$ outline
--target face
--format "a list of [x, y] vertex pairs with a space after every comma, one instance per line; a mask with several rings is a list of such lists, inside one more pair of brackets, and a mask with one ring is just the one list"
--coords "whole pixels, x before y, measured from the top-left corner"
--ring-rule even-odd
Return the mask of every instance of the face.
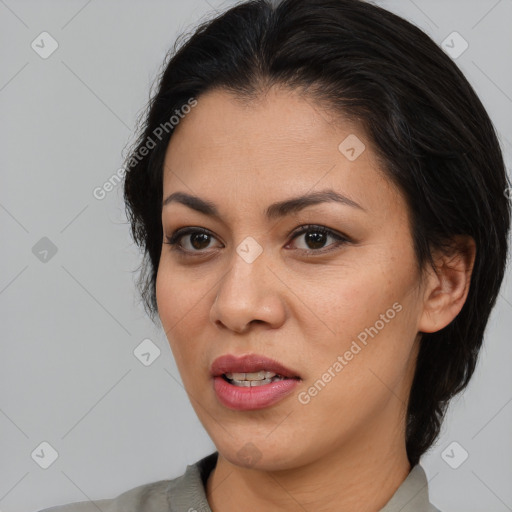
[[[178, 125], [166, 153], [163, 182], [164, 200], [177, 192], [196, 197], [210, 205], [173, 196], [161, 210], [164, 242], [156, 282], [158, 311], [188, 395], [199, 418], [222, 456], [234, 464], [281, 470], [342, 453], [346, 454], [381, 445], [403, 430], [406, 403], [412, 380], [418, 345], [418, 324], [422, 311], [421, 293], [405, 200], [381, 172], [367, 135], [355, 126], [338, 120], [334, 125], [317, 104], [294, 91], [274, 88], [264, 97], [244, 105], [227, 92], [216, 90], [199, 97], [197, 105]], [[295, 378], [254, 387], [236, 385], [211, 374], [212, 362], [225, 354], [263, 356], [281, 363]], [[317, 199], [270, 208], [273, 204], [312, 194]]]

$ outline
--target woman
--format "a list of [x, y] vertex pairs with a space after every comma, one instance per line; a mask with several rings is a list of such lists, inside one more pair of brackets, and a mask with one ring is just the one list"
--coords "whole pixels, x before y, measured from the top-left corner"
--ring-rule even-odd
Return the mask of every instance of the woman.
[[449, 399], [465, 388], [474, 370], [488, 318], [498, 295], [506, 265], [510, 207], [506, 194], [509, 185], [495, 131], [482, 105], [462, 73], [428, 36], [406, 21], [378, 7], [358, 0], [285, 0], [276, 5], [264, 0], [242, 3], [203, 25], [174, 53], [161, 76], [136, 147], [127, 158], [125, 197], [134, 239], [146, 252], [139, 284], [149, 314], [161, 320], [191, 403], [218, 451], [190, 466], [180, 478], [142, 485], [115, 498], [48, 509], [58, 511], [120, 510], [217, 511], [247, 510], [397, 512], [437, 511], [429, 502], [427, 477], [418, 462], [437, 437]]

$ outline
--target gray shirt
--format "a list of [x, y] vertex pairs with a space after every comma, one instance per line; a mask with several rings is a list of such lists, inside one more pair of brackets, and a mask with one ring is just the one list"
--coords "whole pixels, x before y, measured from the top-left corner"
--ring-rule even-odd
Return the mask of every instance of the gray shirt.
[[[82, 501], [45, 509], [38, 512], [211, 512], [206, 498], [205, 487], [209, 474], [216, 465], [218, 452], [214, 452], [192, 465], [188, 465], [184, 474], [172, 480], [163, 480], [142, 485], [127, 491], [115, 498], [92, 501]], [[428, 483], [425, 472], [420, 465], [416, 465], [385, 506], [378, 512], [441, 512], [430, 504], [428, 494]]]

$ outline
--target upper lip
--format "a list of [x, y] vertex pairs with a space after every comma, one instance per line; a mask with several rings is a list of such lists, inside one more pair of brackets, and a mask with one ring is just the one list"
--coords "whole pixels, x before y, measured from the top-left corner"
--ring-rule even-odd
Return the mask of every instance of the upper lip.
[[294, 370], [287, 368], [279, 362], [262, 355], [254, 354], [245, 355], [240, 357], [230, 354], [226, 354], [215, 359], [211, 366], [211, 372], [212, 376], [220, 376], [226, 373], [251, 373], [264, 370], [276, 373], [284, 377], [293, 378], [300, 378]]

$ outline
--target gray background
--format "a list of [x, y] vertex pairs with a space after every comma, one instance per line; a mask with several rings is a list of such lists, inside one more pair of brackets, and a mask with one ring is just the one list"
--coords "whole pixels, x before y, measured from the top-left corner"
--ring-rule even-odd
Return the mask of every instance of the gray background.
[[[112, 497], [140, 484], [181, 475], [186, 467], [215, 449], [191, 408], [163, 333], [147, 319], [136, 295], [133, 281], [140, 258], [130, 239], [119, 185], [101, 201], [92, 194], [122, 166], [121, 151], [133, 138], [135, 118], [148, 99], [149, 89], [167, 50], [181, 31], [191, 29], [206, 15], [233, 5], [219, 0], [114, 1], [28, 1], [0, 0], [0, 19], [2, 67], [0, 71], [1, 153], [0, 219], [3, 244], [0, 283], [2, 342], [0, 346], [0, 511], [24, 512], [74, 501]], [[489, 325], [478, 369], [467, 391], [451, 404], [439, 441], [421, 461], [429, 477], [431, 501], [445, 512], [503, 512], [512, 510], [512, 347], [509, 333], [512, 326], [512, 291], [509, 272]], [[509, 168], [512, 154], [512, 0], [459, 1], [383, 0], [378, 3], [419, 25], [439, 44], [457, 30], [470, 45], [456, 60], [480, 96], [498, 130]], [[60, 46], [47, 60], [40, 57], [30, 46], [43, 30], [49, 32]], [[162, 353], [147, 367], [132, 352], [148, 337]], [[46, 470], [39, 466], [50, 452], [39, 447], [44, 440], [58, 452], [58, 457]], [[58, 248], [43, 261], [45, 243], [45, 236]], [[460, 461], [465, 449], [470, 456], [455, 470], [445, 460]]]

